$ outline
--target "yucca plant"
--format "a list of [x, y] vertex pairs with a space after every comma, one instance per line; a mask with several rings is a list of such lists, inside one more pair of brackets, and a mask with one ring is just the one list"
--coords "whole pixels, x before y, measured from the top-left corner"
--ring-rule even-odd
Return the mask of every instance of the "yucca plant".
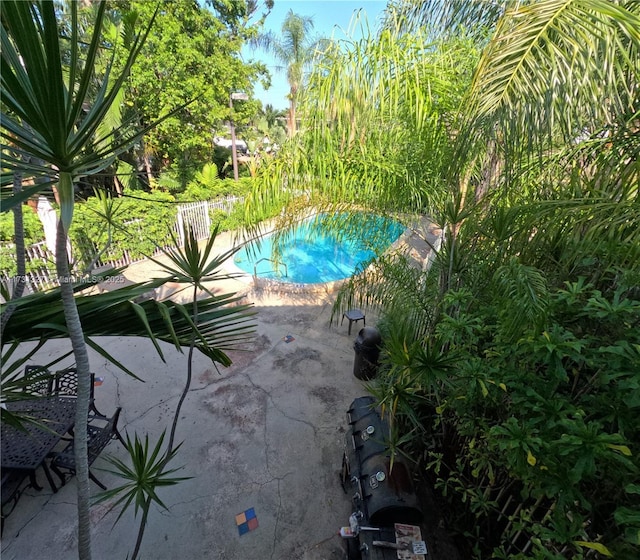
[[[215, 295], [205, 283], [232, 278], [237, 275], [221, 272], [222, 264], [240, 249], [239, 245], [214, 256], [212, 252], [219, 231], [215, 228], [204, 247], [200, 247], [192, 229], [185, 225], [183, 231], [184, 247], [180, 247], [176, 236], [172, 232], [174, 248], [162, 250], [167, 261], [151, 259], [169, 275], [165, 280], [185, 285], [185, 289], [191, 288], [191, 313], [188, 317], [185, 312], [180, 318], [188, 324], [187, 332], [179, 328], [174, 335], [181, 336], [180, 345], [189, 345], [185, 386], [176, 405], [165, 452], [160, 451], [164, 438], [164, 431], [152, 453], [148, 454], [148, 435], [143, 446], [136, 436], [134, 443], [127, 438], [127, 448], [132, 464], [131, 468], [118, 459], [109, 459], [116, 469], [109, 472], [130, 481], [126, 484], [101, 494], [98, 500], [100, 502], [120, 496], [113, 507], [123, 504], [118, 520], [126, 508], [134, 503], [136, 514], [140, 508], [142, 513], [132, 559], [138, 558], [147, 523], [150, 505], [154, 501], [165, 507], [156, 493], [157, 487], [174, 484], [185, 478], [167, 478], [174, 470], [166, 471], [167, 466], [176, 454], [180, 446], [174, 443], [183, 404], [190, 390], [193, 367], [193, 354], [196, 349], [208, 352], [214, 362], [227, 366], [232, 363], [223, 348], [237, 348], [253, 331], [254, 325], [247, 323], [253, 314], [250, 304], [239, 304], [240, 297], [230, 294]], [[213, 335], [216, 341], [216, 348], [208, 345], [206, 340]], [[209, 296], [199, 300], [201, 292]], [[170, 304], [159, 302], [158, 307]]]
[[166, 466], [177, 454], [180, 446], [177, 446], [168, 453], [162, 451], [165, 434], [164, 430], [151, 451], [149, 447], [149, 436], [145, 436], [144, 443], [136, 434], [132, 440], [127, 433], [125, 447], [131, 462], [131, 466], [114, 457], [109, 456], [105, 458], [112, 467], [102, 469], [128, 482], [102, 493], [94, 500], [96, 504], [115, 499], [110, 510], [122, 505], [120, 513], [116, 519], [116, 524], [128, 508], [133, 504], [135, 516], [142, 510], [141, 526], [145, 527], [151, 503], [155, 502], [164, 509], [168, 509], [157, 494], [159, 488], [175, 485], [190, 478], [171, 476], [181, 468], [174, 468], [166, 471]]
[[[186, 247], [164, 251], [171, 264], [157, 261], [170, 276], [133, 285], [100, 294], [76, 294], [76, 303], [83, 322], [86, 343], [112, 363], [132, 376], [137, 377], [117, 357], [107, 353], [102, 346], [93, 341], [93, 336], [143, 336], [150, 339], [161, 357], [163, 353], [159, 340], [171, 343], [179, 351], [188, 346], [187, 379], [173, 418], [166, 450], [155, 463], [158, 452], [149, 455], [136, 436], [126, 446], [131, 455], [132, 467], [127, 467], [119, 460], [111, 460], [116, 469], [115, 473], [131, 480], [128, 484], [104, 495], [104, 500], [124, 492], [137, 493], [136, 510], [141, 505], [143, 512], [133, 557], [137, 557], [147, 521], [150, 502], [156, 499], [155, 486], [166, 486], [166, 466], [178, 450], [174, 440], [182, 404], [189, 390], [191, 382], [193, 353], [196, 349], [209, 357], [213, 363], [227, 366], [232, 363], [225, 350], [239, 349], [253, 337], [252, 306], [240, 303], [242, 298], [233, 293], [213, 294], [205, 284], [233, 277], [220, 271], [221, 266], [238, 248], [231, 249], [216, 256], [211, 255], [217, 233], [217, 229], [202, 250], [190, 229], [184, 231]], [[25, 398], [21, 368], [49, 339], [68, 337], [64, 313], [58, 288], [46, 292], [29, 295], [16, 301], [17, 311], [8, 322], [3, 343], [12, 343], [3, 355], [2, 396], [3, 401]], [[157, 301], [144, 296], [168, 280], [192, 284], [194, 290], [191, 309], [172, 301]], [[10, 360], [18, 347], [24, 341], [39, 342], [28, 354], [16, 360]], [[2, 409], [2, 421], [19, 427], [22, 423]], [[68, 356], [70, 352], [44, 367], [51, 367]], [[127, 499], [116, 502], [126, 508], [132, 503]], [[154, 476], [150, 483], [148, 474], [153, 472]], [[94, 278], [97, 282], [101, 276], [95, 274]], [[86, 283], [75, 288], [87, 288]], [[141, 504], [140, 496], [146, 497]]]
[[[209, 296], [204, 302], [217, 302], [226, 307], [227, 319], [219, 322], [224, 329], [221, 334], [235, 341], [244, 340], [254, 326], [245, 324], [253, 314], [250, 304], [236, 305], [242, 298], [232, 294], [214, 295], [205, 283], [233, 278], [239, 274], [221, 272], [222, 265], [239, 250], [240, 246], [233, 247], [214, 257], [212, 253], [219, 231], [218, 227], [214, 228], [205, 246], [201, 249], [192, 228], [185, 224], [183, 231], [184, 247], [180, 247], [176, 236], [172, 233], [174, 247], [162, 251], [168, 259], [168, 263], [153, 259], [169, 276], [170, 281], [180, 284], [185, 284], [185, 288], [191, 288], [191, 320], [194, 326], [189, 344], [186, 384], [177, 406], [168, 444], [168, 451], [172, 449], [181, 406], [188, 393], [191, 384], [193, 351], [199, 346], [199, 324], [208, 322], [206, 309], [199, 300], [199, 291]], [[231, 362], [224, 352], [217, 353], [215, 361], [228, 366]]]
[[[100, 137], [98, 132], [143, 44], [149, 29], [137, 36], [126, 53], [118, 75], [111, 74], [115, 57], [121, 52], [116, 47], [103, 75], [96, 76], [95, 67], [102, 46], [101, 39], [106, 10], [106, 2], [100, 2], [95, 11], [93, 32], [87, 44], [79, 42], [78, 3], [69, 2], [71, 35], [66, 50], [62, 46], [54, 2], [45, 0], [26, 2], [9, 0], [2, 4], [1, 57], [3, 71], [0, 79], [2, 108], [0, 136], [3, 140], [2, 150], [4, 170], [36, 179], [35, 185], [6, 197], [3, 188], [3, 211], [10, 209], [49, 185], [54, 185], [60, 201], [60, 214], [56, 246], [56, 267], [60, 283], [60, 296], [63, 306], [66, 332], [72, 346], [79, 377], [75, 438], [75, 446], [78, 486], [78, 552], [80, 558], [90, 558], [89, 495], [86, 430], [89, 401], [90, 366], [81, 323], [74, 296], [66, 247], [74, 207], [74, 184], [80, 177], [93, 174], [107, 167], [144, 132], [123, 127], [109, 133], [107, 137]], [[64, 52], [69, 62], [68, 69], [63, 66]]]

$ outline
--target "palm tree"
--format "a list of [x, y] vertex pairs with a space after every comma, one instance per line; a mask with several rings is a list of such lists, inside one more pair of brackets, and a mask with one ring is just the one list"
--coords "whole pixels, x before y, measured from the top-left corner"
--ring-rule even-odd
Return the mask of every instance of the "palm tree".
[[296, 109], [300, 90], [303, 86], [304, 72], [312, 62], [318, 49], [323, 43], [323, 39], [312, 39], [309, 34], [313, 28], [313, 21], [311, 17], [297, 15], [290, 9], [282, 25], [282, 36], [278, 37], [273, 31], [258, 37], [257, 43], [275, 56], [278, 61], [284, 65], [278, 68], [279, 71], [285, 68], [290, 89], [288, 97], [289, 101], [288, 130], [291, 138], [296, 132]]
[[[561, 0], [482, 2], [400, 2], [377, 38], [352, 43], [329, 64], [318, 66], [305, 93], [310, 121], [294, 146], [268, 170], [275, 178], [253, 199], [263, 207], [274, 200], [298, 213], [303, 205], [325, 208], [354, 207], [428, 214], [447, 234], [430, 273], [409, 269], [406, 257], [387, 257], [371, 276], [357, 278], [340, 296], [338, 303], [375, 305], [388, 322], [394, 320], [388, 353], [391, 368], [417, 380], [409, 386], [388, 383], [379, 399], [401, 395], [418, 408], [421, 395], [435, 402], [473, 402], [468, 415], [478, 425], [495, 419], [481, 414], [488, 400], [468, 400], [469, 378], [450, 379], [462, 385], [459, 393], [451, 392], [436, 378], [437, 392], [426, 386], [424, 372], [433, 374], [437, 361], [468, 344], [469, 363], [481, 370], [490, 353], [473, 353], [486, 335], [484, 315], [467, 313], [478, 302], [500, 316], [500, 337], [509, 342], [539, 335], [552, 294], [590, 284], [615, 299], [639, 277], [640, 245], [638, 98], [640, 79], [640, 18], [638, 1]], [[576, 546], [608, 552], [596, 535], [578, 532], [558, 537], [558, 551]], [[443, 428], [453, 433], [459, 419], [436, 411]], [[530, 468], [538, 461], [530, 449], [518, 456]], [[478, 429], [462, 442], [470, 445], [487, 436]], [[468, 489], [471, 493], [483, 484], [474, 473]], [[470, 25], [470, 35], [461, 34], [453, 23]], [[561, 512], [567, 518], [575, 511], [569, 502]], [[620, 339], [631, 345], [638, 330]], [[459, 365], [457, 373], [472, 374], [468, 365]], [[491, 393], [482, 380], [480, 394]], [[474, 60], [473, 48], [481, 48], [481, 55]], [[290, 189], [282, 190], [283, 177]], [[260, 214], [257, 204], [249, 211]]]
[[276, 109], [270, 104], [266, 104], [262, 111], [268, 128], [270, 129], [274, 127], [279, 125], [279, 120], [286, 116], [286, 111], [282, 110]]
[[[612, 8], [596, 0], [548, 1], [526, 3], [504, 2], [499, 11], [488, 14], [481, 4], [474, 4], [478, 25], [492, 19], [495, 23], [462, 108], [455, 150], [444, 180], [455, 189], [463, 206], [481, 203], [473, 213], [479, 221], [489, 214], [482, 198], [491, 196], [494, 211], [498, 202], [507, 215], [521, 214], [520, 245], [510, 249], [535, 265], [543, 265], [557, 239], [567, 248], [562, 257], [567, 268], [597, 250], [596, 246], [612, 236], [618, 238], [618, 248], [607, 252], [610, 265], [631, 264], [639, 230], [628, 227], [639, 220], [635, 192], [639, 174], [630, 163], [637, 158], [636, 124], [637, 114], [640, 33], [637, 2], [620, 2]], [[473, 22], [474, 9], [455, 11], [456, 15]], [[448, 231], [454, 235], [462, 222], [450, 222]], [[581, 240], [569, 250], [568, 240]], [[514, 240], [513, 224], [508, 226]], [[480, 222], [473, 220], [471, 230]], [[423, 17], [430, 13], [420, 10]]]
[[[100, 2], [95, 14], [94, 31], [88, 46], [80, 45], [78, 39], [78, 6], [74, 1], [70, 3], [72, 35], [68, 51], [70, 65], [67, 73], [63, 68], [61, 57], [62, 49], [54, 1], [43, 0], [38, 2], [3, 1], [1, 38], [2, 50], [2, 137], [10, 146], [2, 145], [6, 169], [35, 177], [46, 177], [50, 184], [55, 184], [60, 200], [60, 218], [58, 224], [56, 264], [67, 332], [72, 346], [78, 373], [78, 403], [76, 417], [75, 444], [78, 486], [78, 549], [80, 558], [91, 558], [89, 515], [89, 484], [87, 458], [87, 423], [90, 389], [90, 365], [84, 336], [76, 303], [66, 248], [68, 231], [73, 217], [74, 195], [74, 182], [83, 176], [91, 175], [105, 168], [139, 136], [123, 128], [110, 134], [108, 138], [96, 138], [96, 132], [112, 105], [146, 37], [146, 32], [138, 36], [125, 57], [120, 75], [110, 76], [113, 60], [103, 76], [95, 76], [95, 64], [101, 48], [101, 34], [106, 12], [106, 2]], [[3, 210], [9, 209], [43, 188], [43, 184], [37, 184], [5, 201]], [[96, 79], [101, 84], [92, 98], [89, 93]]]

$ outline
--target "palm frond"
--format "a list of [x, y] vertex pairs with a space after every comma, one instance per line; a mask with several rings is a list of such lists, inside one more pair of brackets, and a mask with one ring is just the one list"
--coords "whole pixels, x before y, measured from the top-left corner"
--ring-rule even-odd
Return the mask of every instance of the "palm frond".
[[610, 119], [613, 114], [628, 111], [635, 101], [635, 89], [640, 73], [640, 15], [632, 10], [633, 3], [613, 3], [600, 0], [545, 0], [513, 6], [502, 18], [478, 66], [468, 100], [469, 118], [463, 136], [470, 134], [469, 142], [475, 142], [477, 134], [493, 137], [496, 133], [504, 135], [503, 145], [519, 146], [521, 153], [536, 153], [555, 136], [569, 143], [586, 129], [592, 131]]
[[[224, 294], [199, 300], [199, 325], [194, 325], [186, 308], [180, 304], [169, 301], [159, 302], [151, 299], [135, 302], [163, 283], [165, 278], [153, 281], [140, 283], [99, 294], [77, 294], [76, 300], [86, 339], [91, 339], [98, 336], [139, 336], [148, 337], [157, 345], [157, 341], [164, 341], [174, 345], [178, 349], [189, 346], [194, 329], [196, 334], [196, 348], [212, 360], [227, 367], [231, 362], [225, 351], [236, 349], [251, 340], [255, 325], [250, 322], [253, 315], [250, 304], [241, 304], [241, 297], [231, 294]], [[67, 337], [63, 308], [59, 294], [59, 287], [45, 292], [35, 293], [16, 300], [18, 310], [7, 323], [3, 343]], [[87, 287], [81, 284], [78, 289]], [[110, 317], [108, 322], [103, 317]]]
[[502, 312], [500, 319], [503, 331], [506, 337], [513, 340], [521, 333], [524, 328], [534, 328], [541, 329], [544, 323], [549, 303], [549, 293], [546, 280], [540, 271], [532, 267], [523, 265], [513, 258], [509, 263], [501, 267], [496, 271], [495, 280], [497, 287], [497, 294], [510, 304], [501, 306]]
[[426, 0], [419, 2], [408, 2], [404, 0], [391, 0], [386, 7], [384, 25], [387, 27], [400, 25], [405, 32], [412, 32], [419, 27], [428, 27], [435, 33], [456, 33], [463, 28], [471, 31], [479, 37], [484, 37], [488, 30], [492, 29], [508, 7], [514, 4], [515, 0], [488, 1], [484, 0]]
[[353, 276], [341, 288], [336, 298], [332, 313], [332, 319], [339, 318], [345, 310], [356, 307], [384, 310], [387, 316], [401, 316], [407, 325], [411, 325], [417, 336], [429, 332], [433, 326], [434, 316], [433, 294], [437, 284], [437, 278], [425, 272], [402, 254], [381, 256], [375, 264], [361, 273]]

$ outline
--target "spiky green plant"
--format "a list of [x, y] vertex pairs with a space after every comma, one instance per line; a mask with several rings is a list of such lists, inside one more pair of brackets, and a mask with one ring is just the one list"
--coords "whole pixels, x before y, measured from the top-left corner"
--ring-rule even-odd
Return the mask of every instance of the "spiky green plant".
[[[69, 43], [69, 71], [65, 74], [61, 56], [62, 50], [54, 2], [44, 0], [31, 2], [8, 1], [3, 3], [1, 36], [3, 73], [1, 77], [2, 123], [1, 136], [11, 147], [3, 144], [4, 168], [11, 172], [21, 172], [24, 176], [45, 177], [56, 187], [60, 203], [60, 215], [56, 248], [56, 264], [67, 330], [73, 349], [79, 377], [75, 443], [78, 484], [78, 549], [80, 558], [90, 558], [89, 497], [86, 430], [89, 400], [90, 367], [79, 315], [74, 299], [67, 257], [66, 241], [73, 214], [74, 196], [74, 182], [81, 176], [96, 173], [111, 163], [119, 153], [132, 144], [138, 132], [128, 135], [124, 129], [105, 138], [96, 138], [99, 126], [109, 111], [145, 39], [145, 34], [138, 36], [127, 55], [121, 73], [114, 79], [110, 79], [110, 64], [94, 96], [88, 96], [95, 77], [94, 68], [101, 46], [101, 33], [106, 11], [106, 2], [101, 2], [96, 11], [95, 28], [88, 47], [80, 46], [78, 39], [78, 6], [71, 2], [71, 39]], [[43, 189], [43, 183], [32, 186], [2, 202], [5, 210]]]
[[167, 508], [158, 495], [157, 490], [161, 488], [174, 485], [191, 477], [176, 477], [170, 476], [183, 467], [166, 470], [166, 466], [178, 453], [180, 445], [176, 446], [170, 453], [163, 452], [163, 444], [166, 431], [163, 431], [152, 449], [149, 448], [149, 438], [146, 434], [144, 444], [136, 434], [132, 440], [127, 433], [125, 447], [131, 462], [131, 467], [116, 457], [107, 456], [106, 461], [113, 467], [101, 469], [129, 482], [103, 492], [94, 500], [96, 504], [116, 499], [109, 508], [113, 509], [122, 506], [115, 523], [119, 521], [130, 505], [134, 504], [134, 512], [135, 516], [142, 510], [142, 523], [146, 524], [150, 505], [154, 502], [167, 511]]
[[[204, 247], [200, 247], [192, 229], [185, 225], [183, 231], [184, 247], [179, 246], [178, 238], [172, 232], [174, 248], [162, 250], [168, 262], [153, 259], [169, 276], [165, 279], [191, 288], [191, 316], [184, 314], [182, 318], [188, 322], [189, 328], [184, 334], [188, 339], [189, 346], [185, 384], [175, 409], [166, 450], [159, 456], [165, 431], [156, 445], [154, 452], [148, 457], [146, 439], [144, 449], [137, 441], [132, 445], [128, 440], [127, 447], [131, 457], [133, 467], [128, 467], [122, 462], [115, 459], [110, 460], [119, 469], [114, 474], [131, 480], [128, 484], [101, 494], [100, 502], [125, 493], [114, 505], [122, 504], [123, 508], [118, 519], [131, 504], [135, 502], [135, 511], [143, 510], [132, 556], [132, 560], [138, 557], [147, 524], [150, 505], [154, 501], [165, 507], [155, 493], [156, 487], [175, 483], [183, 479], [166, 479], [166, 475], [174, 471], [164, 471], [180, 446], [175, 446], [174, 442], [183, 404], [189, 392], [192, 378], [194, 350], [198, 348], [210, 353], [213, 360], [224, 365], [230, 365], [231, 361], [224, 351], [224, 341], [236, 346], [253, 330], [253, 325], [246, 325], [251, 313], [249, 304], [228, 306], [242, 299], [232, 294], [214, 295], [205, 283], [232, 278], [237, 275], [222, 273], [222, 266], [240, 247], [233, 247], [216, 256], [211, 255], [219, 230], [215, 228]], [[206, 344], [207, 331], [212, 327], [216, 330], [216, 338], [222, 343], [213, 348]], [[208, 295], [204, 300], [199, 300], [199, 290]], [[217, 316], [213, 319], [210, 306], [216, 307]]]

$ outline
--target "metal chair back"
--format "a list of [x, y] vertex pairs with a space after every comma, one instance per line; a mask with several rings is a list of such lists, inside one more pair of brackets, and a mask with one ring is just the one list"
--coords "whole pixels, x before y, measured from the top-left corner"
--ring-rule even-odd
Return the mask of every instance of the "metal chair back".
[[25, 384], [24, 391], [34, 395], [47, 396], [51, 396], [54, 381], [51, 372], [46, 367], [39, 365], [27, 365], [24, 369], [24, 376]]
[[[77, 397], [78, 387], [78, 379], [77, 370], [74, 366], [55, 372], [53, 382], [53, 394], [60, 396], [73, 396]], [[94, 390], [95, 374], [91, 372], [90, 397], [92, 401], [94, 397]]]

